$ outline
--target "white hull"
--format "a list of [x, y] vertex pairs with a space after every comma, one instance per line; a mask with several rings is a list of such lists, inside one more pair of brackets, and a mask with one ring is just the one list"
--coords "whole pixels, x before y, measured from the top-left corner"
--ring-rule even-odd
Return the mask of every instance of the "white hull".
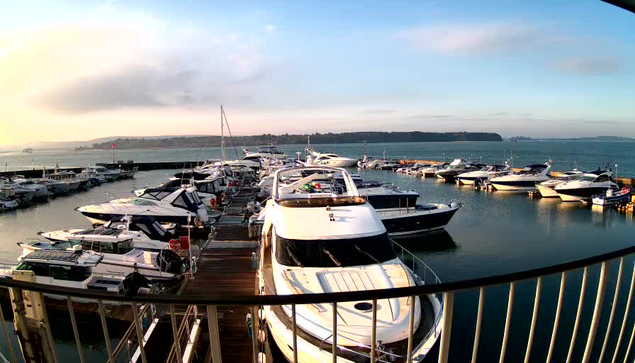
[[535, 186], [531, 187], [527, 186], [522, 186], [508, 185], [492, 183], [490, 182], [494, 187], [496, 190], [501, 191], [510, 191], [523, 192], [527, 192], [536, 190]]
[[590, 198], [581, 196], [576, 196], [559, 193], [558, 192], [558, 196], [565, 202], [581, 202], [587, 200], [591, 199]]

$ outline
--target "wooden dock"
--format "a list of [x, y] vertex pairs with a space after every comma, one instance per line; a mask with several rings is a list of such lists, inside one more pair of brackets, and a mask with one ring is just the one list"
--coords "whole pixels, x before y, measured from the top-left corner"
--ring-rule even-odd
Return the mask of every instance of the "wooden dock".
[[[214, 233], [202, 251], [197, 266], [197, 270], [193, 277], [182, 290], [182, 295], [211, 297], [216, 296], [245, 296], [254, 295], [256, 291], [256, 270], [253, 265], [252, 254], [257, 249], [258, 241], [249, 239], [245, 211], [245, 207], [251, 197], [251, 188], [241, 188], [226, 208], [223, 216], [218, 222]], [[250, 362], [252, 358], [252, 340], [249, 334], [246, 318], [247, 314], [251, 312], [249, 307], [231, 306], [218, 306], [219, 329], [222, 358], [223, 362]], [[209, 347], [207, 324], [205, 320], [203, 341], [198, 345], [202, 347]]]

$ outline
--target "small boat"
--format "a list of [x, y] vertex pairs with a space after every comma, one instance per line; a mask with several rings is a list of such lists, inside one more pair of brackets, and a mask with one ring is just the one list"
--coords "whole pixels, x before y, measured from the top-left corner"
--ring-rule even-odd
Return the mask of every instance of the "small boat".
[[49, 197], [50, 193], [46, 185], [40, 184], [35, 181], [36, 180], [31, 179], [27, 179], [22, 176], [18, 176], [12, 179], [12, 181], [19, 186], [23, 188], [30, 189], [34, 192], [33, 199], [45, 199]]
[[113, 182], [119, 179], [121, 175], [121, 170], [115, 170], [107, 169], [106, 167], [102, 166], [95, 166], [90, 168], [88, 169], [90, 169], [95, 173], [104, 177], [106, 183], [107, 182]]
[[16, 209], [19, 207], [19, 203], [15, 200], [13, 199], [9, 199], [0, 197], [0, 211], [8, 211]]
[[262, 159], [284, 159], [288, 156], [282, 151], [275, 145], [272, 144], [268, 146], [261, 146], [257, 147], [257, 151], [253, 152], [243, 147], [242, 150], [244, 154], [243, 160], [259, 161]]
[[161, 223], [175, 223], [183, 226], [201, 223], [207, 223], [209, 219], [205, 205], [199, 198], [195, 188], [191, 187], [181, 188], [148, 188], [141, 196], [129, 198], [117, 199], [103, 204], [82, 206], [75, 209], [86, 217], [94, 224], [104, 224], [112, 220], [128, 216], [146, 216], [153, 217]]
[[592, 173], [587, 173], [582, 175], [578, 178], [555, 186], [555, 190], [563, 201], [568, 202], [572, 202], [591, 201], [593, 196], [605, 193], [608, 189], [619, 190], [619, 186], [614, 180], [612, 171], [605, 171], [598, 174]]
[[604, 194], [597, 195], [592, 197], [592, 201], [593, 205], [605, 207], [610, 206], [620, 205], [629, 203], [632, 197], [632, 189], [625, 187], [620, 190], [621, 191], [616, 191], [612, 189], [608, 189]]
[[[30, 281], [51, 286], [68, 287], [101, 291], [107, 291], [129, 296], [149, 292], [150, 282], [141, 275], [135, 272], [125, 275], [112, 275], [95, 272], [103, 260], [103, 256], [97, 253], [79, 250], [75, 251], [57, 250], [38, 250], [24, 256], [18, 265], [10, 269], [0, 269], [0, 277], [13, 279]], [[49, 298], [58, 299], [67, 299], [65, 295], [44, 294]], [[88, 300], [80, 298], [73, 298], [77, 302], [94, 302], [94, 300]], [[108, 304], [120, 305], [122, 303], [103, 301]]]
[[546, 181], [550, 179], [549, 172], [551, 168], [551, 163], [546, 163], [544, 164], [535, 164], [527, 165], [517, 173], [509, 174], [490, 179], [489, 183], [497, 190], [502, 191], [534, 191], [537, 184]]
[[555, 198], [559, 197], [557, 192], [554, 189], [556, 186], [568, 181], [574, 180], [578, 178], [584, 174], [584, 173], [576, 169], [566, 172], [562, 175], [556, 178], [545, 181], [535, 185], [543, 198]]
[[431, 177], [436, 176], [436, 172], [443, 169], [447, 168], [450, 164], [448, 163], [440, 163], [442, 164], [438, 164], [430, 166], [421, 170], [420, 175], [425, 178], [426, 177]]
[[[375, 211], [358, 192], [350, 175], [343, 169], [314, 167], [277, 170], [274, 179], [273, 197], [267, 203], [259, 252], [257, 281], [261, 295], [301, 295], [417, 286], [423, 283], [395, 254], [385, 228]], [[333, 321], [334, 309], [332, 304], [297, 305], [296, 316], [298, 362], [330, 362], [336, 359], [340, 362], [366, 362], [370, 359], [372, 315], [373, 305], [367, 301], [337, 303], [337, 342], [335, 346]], [[433, 295], [422, 295], [411, 302], [412, 297], [377, 300], [376, 353], [390, 362], [406, 362], [409, 343], [408, 335], [410, 315], [413, 319], [412, 361], [420, 362], [434, 346], [441, 332], [442, 306], [443, 300]], [[263, 317], [273, 340], [287, 360], [294, 361], [291, 306], [264, 306]], [[342, 173], [346, 184], [336, 190], [303, 188], [316, 173], [325, 174]], [[304, 180], [285, 182], [286, 172], [297, 176], [298, 172], [305, 174]]]
[[437, 178], [442, 179], [447, 182], [454, 182], [456, 177], [461, 174], [475, 171], [483, 169], [485, 166], [481, 164], [472, 164], [471, 162], [460, 159], [455, 159], [447, 168], [441, 169], [436, 172]]

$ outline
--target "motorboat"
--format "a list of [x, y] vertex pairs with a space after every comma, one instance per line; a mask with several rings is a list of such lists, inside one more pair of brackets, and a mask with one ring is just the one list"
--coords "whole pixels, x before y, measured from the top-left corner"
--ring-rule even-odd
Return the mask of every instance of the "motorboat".
[[45, 185], [37, 183], [34, 179], [27, 179], [22, 176], [18, 176], [11, 179], [14, 183], [18, 185], [19, 187], [32, 190], [34, 192], [33, 199], [46, 199], [50, 194], [49, 190]]
[[[199, 197], [207, 207], [213, 208], [221, 203], [222, 195], [227, 189], [231, 187], [232, 183], [233, 182], [225, 183], [225, 185], [221, 185], [224, 179], [220, 177], [215, 179], [203, 179], [203, 180], [171, 178], [165, 183], [153, 189], [170, 188], [189, 187], [191, 186], [195, 188]], [[140, 196], [144, 194], [148, 188], [144, 188], [133, 191], [135, 195]]]
[[549, 180], [550, 178], [549, 172], [551, 168], [551, 163], [546, 163], [544, 164], [535, 164], [527, 165], [517, 173], [505, 175], [490, 179], [489, 183], [497, 190], [502, 191], [532, 191], [536, 189], [536, 185], [542, 182]]
[[568, 181], [574, 180], [580, 177], [585, 174], [583, 172], [576, 169], [566, 172], [561, 175], [557, 177], [540, 183], [536, 185], [537, 188], [540, 194], [543, 198], [559, 198], [558, 194], [554, 188], [558, 185]]
[[632, 189], [625, 187], [620, 190], [616, 191], [613, 189], [607, 189], [605, 193], [597, 195], [592, 197], [592, 202], [594, 206], [609, 207], [609, 206], [624, 205], [630, 202], [632, 198]]
[[70, 191], [70, 187], [69, 183], [61, 181], [51, 179], [47, 177], [42, 177], [44, 178], [34, 180], [36, 183], [47, 187], [49, 194], [54, 196], [61, 195], [67, 195]]
[[307, 158], [307, 164], [312, 165], [320, 165], [338, 167], [352, 167], [357, 165], [358, 159], [351, 158], [339, 156], [333, 153], [320, 153], [312, 149], [307, 148], [307, 152], [310, 154]]
[[475, 166], [467, 160], [463, 159], [455, 159], [447, 167], [437, 170], [435, 173], [436, 177], [443, 180], [447, 181], [452, 182], [457, 175], [465, 172], [474, 171], [481, 168]]
[[121, 170], [119, 170], [107, 169], [106, 167], [98, 165], [90, 168], [93, 172], [103, 176], [104, 177], [106, 182], [113, 182], [119, 179], [121, 175]]
[[[45, 250], [33, 251], [22, 258], [19, 264], [9, 269], [0, 269], [0, 277], [32, 282], [51, 286], [76, 288], [117, 293], [128, 296], [138, 294], [149, 293], [150, 282], [138, 273], [133, 272], [126, 275], [120, 274], [105, 274], [97, 272], [103, 259], [103, 255], [89, 251], [78, 250], [74, 251], [60, 250]], [[60, 295], [44, 294], [50, 298], [67, 300], [66, 295]], [[79, 298], [75, 298], [74, 302], [95, 302]], [[104, 303], [117, 305], [122, 303], [104, 301]]]
[[244, 154], [243, 160], [259, 161], [262, 159], [285, 159], [287, 156], [283, 151], [279, 150], [277, 146], [272, 144], [268, 146], [259, 146], [255, 152], [249, 150], [243, 147], [242, 150]]
[[505, 175], [511, 174], [512, 172], [509, 165], [499, 165], [495, 164], [493, 165], [489, 165], [475, 171], [467, 172], [457, 175], [456, 178], [461, 184], [470, 185], [477, 183], [482, 184], [490, 179]]
[[[259, 253], [257, 278], [259, 292], [263, 295], [292, 295], [330, 293], [415, 286], [423, 282], [395, 254], [385, 228], [372, 206], [360, 195], [351, 177], [344, 169], [320, 167], [280, 169], [275, 173], [273, 197], [267, 203]], [[331, 355], [335, 350], [339, 362], [364, 362], [370, 359], [373, 306], [368, 300], [337, 303], [337, 342], [335, 347], [333, 319], [334, 313], [333, 304], [295, 305], [297, 340], [297, 362], [329, 362], [337, 359]], [[406, 362], [410, 315], [413, 320], [412, 361], [421, 361], [434, 346], [442, 330], [442, 297], [423, 294], [411, 301], [409, 297], [376, 300], [376, 351], [379, 356], [397, 362]], [[294, 361], [291, 306], [263, 306], [262, 314], [273, 340], [287, 360]], [[335, 173], [342, 173], [345, 183], [337, 188], [305, 187], [318, 178]], [[285, 179], [285, 175], [307, 175], [296, 181]]]
[[94, 228], [67, 229], [45, 232], [38, 232], [39, 236], [43, 237], [52, 242], [85, 241], [111, 242], [133, 240], [134, 249], [157, 252], [169, 248], [169, 241], [180, 238], [174, 232], [176, 225], [173, 224], [167, 228], [151, 217], [129, 216], [125, 216], [124, 218], [112, 220], [105, 224]]
[[0, 182], [0, 198], [7, 199], [13, 199], [26, 204], [30, 203], [33, 198], [35, 194], [35, 191], [29, 188], [24, 188], [17, 184], [7, 180]]
[[22, 255], [17, 259], [20, 261], [33, 252], [41, 250], [84, 251], [91, 251], [99, 253], [102, 257], [99, 264], [93, 268], [94, 272], [111, 275], [125, 275], [137, 271], [152, 282], [170, 282], [180, 279], [189, 267], [188, 261], [180, 257], [168, 248], [157, 252], [147, 251], [136, 249], [132, 238], [124, 240], [72, 239], [63, 242], [43, 241], [19, 242], [18, 246], [22, 248]]
[[146, 216], [153, 217], [161, 223], [175, 223], [182, 226], [208, 222], [208, 214], [205, 206], [198, 196], [194, 187], [181, 188], [147, 188], [142, 196], [112, 200], [106, 203], [84, 206], [74, 209], [87, 217], [93, 224], [103, 224], [113, 219], [128, 216]]
[[554, 189], [563, 201], [568, 202], [572, 202], [591, 201], [593, 196], [602, 194], [611, 189], [615, 191], [619, 190], [619, 186], [614, 180], [612, 172], [606, 171], [599, 174], [586, 173], [576, 179], [559, 184]]
[[125, 170], [122, 169], [120, 172], [121, 178], [124, 179], [133, 179], [138, 171], [138, 167], [133, 167]]
[[68, 185], [68, 191], [75, 191], [79, 189], [81, 182], [74, 172], [70, 171], [61, 171], [57, 170], [53, 173], [48, 175], [48, 178]]
[[420, 175], [425, 178], [425, 177], [429, 177], [436, 176], [437, 171], [441, 170], [448, 167], [451, 164], [447, 163], [442, 163], [440, 164], [432, 165], [432, 166], [425, 168], [421, 169]]
[[8, 211], [16, 209], [19, 207], [19, 203], [16, 200], [2, 197], [0, 195], [0, 212]]

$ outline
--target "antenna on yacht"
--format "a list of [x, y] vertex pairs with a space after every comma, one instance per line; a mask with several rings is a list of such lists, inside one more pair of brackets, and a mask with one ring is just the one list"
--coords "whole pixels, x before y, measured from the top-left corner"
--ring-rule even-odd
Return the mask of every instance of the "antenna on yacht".
[[223, 107], [221, 104], [220, 108], [221, 116], [220, 122], [221, 120], [221, 161], [223, 165], [225, 162], [225, 151], [224, 132], [224, 121], [223, 116], [224, 114]]

